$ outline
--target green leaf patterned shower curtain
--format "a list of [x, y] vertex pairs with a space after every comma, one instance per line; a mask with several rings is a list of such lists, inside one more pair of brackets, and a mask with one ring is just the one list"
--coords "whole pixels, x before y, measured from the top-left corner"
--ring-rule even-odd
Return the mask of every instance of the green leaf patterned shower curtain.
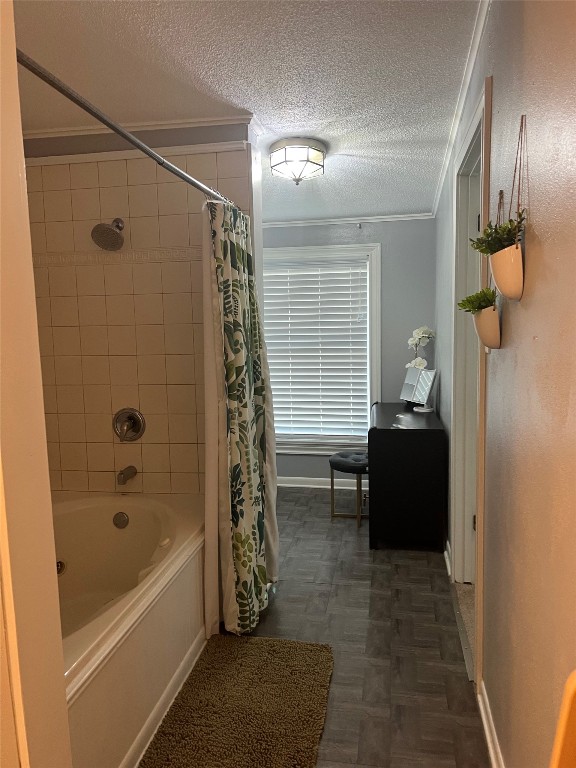
[[250, 219], [231, 204], [210, 201], [207, 205], [210, 231], [205, 234], [204, 275], [205, 375], [206, 407], [206, 475], [205, 568], [206, 628], [208, 636], [218, 631], [218, 575], [220, 580], [221, 608], [226, 629], [237, 634], [249, 632], [258, 624], [260, 612], [268, 605], [267, 585], [277, 580], [278, 534], [276, 518], [276, 474], [274, 426], [268, 367], [256, 294], [250, 231]]

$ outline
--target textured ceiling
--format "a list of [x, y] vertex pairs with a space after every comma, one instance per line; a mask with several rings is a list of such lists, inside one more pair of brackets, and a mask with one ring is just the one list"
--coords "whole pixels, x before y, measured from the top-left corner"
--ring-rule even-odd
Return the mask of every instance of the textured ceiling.
[[[16, 0], [17, 45], [120, 123], [147, 123], [254, 115], [264, 130], [260, 143], [264, 151], [277, 138], [296, 135], [317, 137], [329, 146], [324, 177], [300, 184], [272, 177], [265, 158], [263, 165], [265, 220], [293, 220], [425, 213], [431, 211], [472, 36], [478, 5], [476, 0], [373, 1], [369, 0], [306, 2], [282, 0], [194, 2], [124, 0]], [[31, 131], [76, 128], [94, 124], [93, 120], [29, 73], [21, 70], [21, 93], [24, 130]]]

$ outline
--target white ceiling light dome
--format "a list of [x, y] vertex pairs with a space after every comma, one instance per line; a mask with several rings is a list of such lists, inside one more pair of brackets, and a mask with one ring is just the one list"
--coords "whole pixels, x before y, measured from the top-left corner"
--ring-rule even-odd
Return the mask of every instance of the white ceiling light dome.
[[279, 140], [270, 146], [270, 162], [272, 174], [293, 180], [297, 185], [303, 180], [324, 174], [324, 162], [327, 151], [327, 147], [321, 142], [315, 139], [297, 137]]

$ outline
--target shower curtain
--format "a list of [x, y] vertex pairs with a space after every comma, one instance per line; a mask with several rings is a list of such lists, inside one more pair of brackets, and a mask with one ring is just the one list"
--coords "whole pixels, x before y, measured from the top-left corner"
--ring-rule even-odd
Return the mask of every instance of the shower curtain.
[[206, 205], [204, 248], [204, 314], [206, 419], [205, 558], [205, 615], [207, 637], [218, 632], [220, 617], [228, 631], [238, 634], [249, 632], [258, 624], [260, 612], [268, 605], [268, 586], [277, 580], [278, 534], [276, 515], [276, 466], [273, 415], [268, 368], [255, 287], [249, 218], [231, 204], [210, 201]]

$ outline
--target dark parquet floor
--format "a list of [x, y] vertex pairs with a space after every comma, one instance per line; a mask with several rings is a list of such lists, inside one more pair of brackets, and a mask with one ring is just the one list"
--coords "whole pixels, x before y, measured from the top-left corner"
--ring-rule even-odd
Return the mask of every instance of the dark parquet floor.
[[[442, 554], [391, 550], [371, 551], [368, 545], [368, 522], [364, 520], [359, 533], [353, 519], [330, 520], [329, 490], [280, 488], [277, 502], [281, 544], [281, 571], [276, 593], [255, 634], [331, 644], [335, 662], [324, 733], [320, 747], [318, 768], [342, 768], [376, 766], [384, 768], [489, 768], [490, 764], [473, 687], [467, 677], [444, 560]], [[337, 490], [338, 511], [353, 511], [354, 492]]]

